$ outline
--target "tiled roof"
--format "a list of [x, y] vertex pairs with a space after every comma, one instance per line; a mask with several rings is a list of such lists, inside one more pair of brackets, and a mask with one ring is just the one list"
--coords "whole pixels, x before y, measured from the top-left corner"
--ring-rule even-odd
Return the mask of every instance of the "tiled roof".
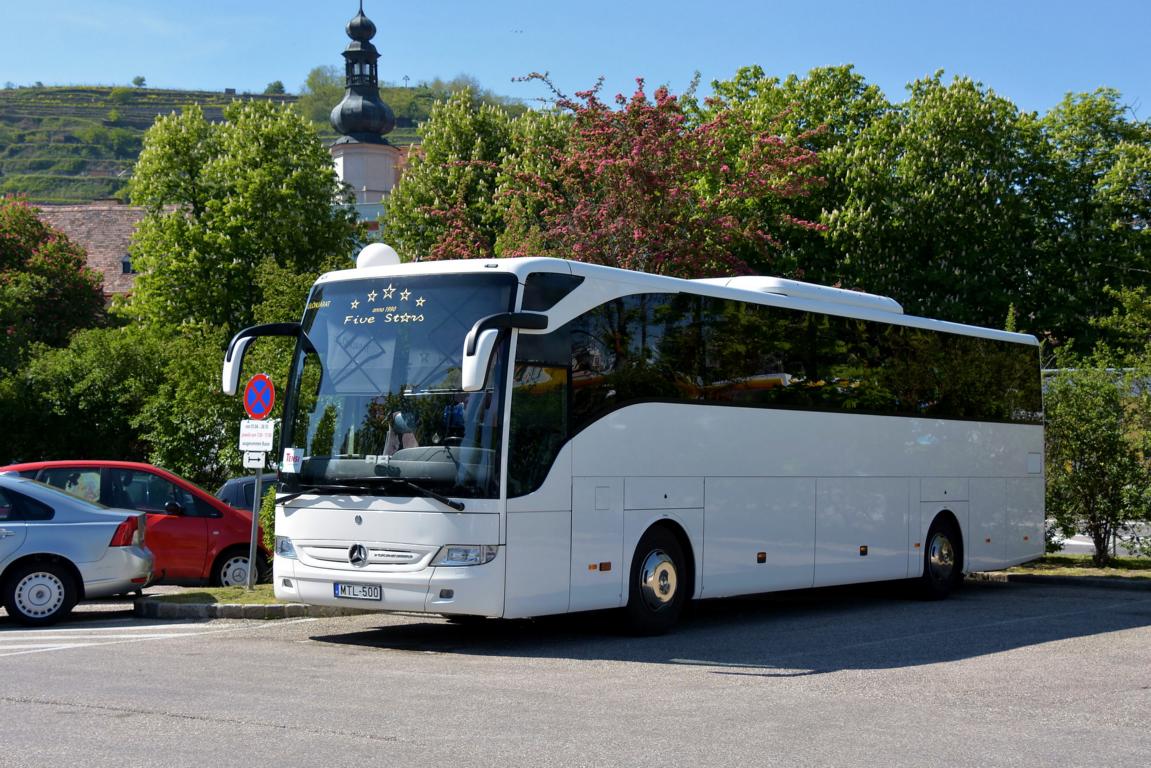
[[83, 205], [58, 205], [38, 204], [40, 219], [63, 232], [75, 243], [85, 249], [89, 266], [103, 274], [105, 295], [130, 293], [135, 275], [123, 273], [123, 262], [136, 226], [145, 215], [142, 208], [110, 202], [97, 202]]

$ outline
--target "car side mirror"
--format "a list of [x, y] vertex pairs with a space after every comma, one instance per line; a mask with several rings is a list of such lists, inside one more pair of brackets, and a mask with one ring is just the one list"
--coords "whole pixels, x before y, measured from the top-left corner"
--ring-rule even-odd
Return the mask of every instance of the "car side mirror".
[[182, 516], [185, 512], [183, 505], [176, 501], [168, 501], [165, 505], [164, 510], [166, 514], [176, 516]]

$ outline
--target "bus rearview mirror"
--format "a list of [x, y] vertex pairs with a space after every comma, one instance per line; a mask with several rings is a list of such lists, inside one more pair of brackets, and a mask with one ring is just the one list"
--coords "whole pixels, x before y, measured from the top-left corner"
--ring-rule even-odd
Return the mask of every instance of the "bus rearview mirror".
[[235, 395], [238, 390], [239, 380], [244, 354], [247, 347], [254, 338], [261, 336], [274, 336], [299, 337], [301, 333], [301, 325], [297, 322], [263, 324], [249, 327], [238, 332], [230, 341], [225, 355], [222, 373], [222, 389], [225, 395]]
[[484, 386], [488, 367], [501, 329], [546, 330], [548, 325], [548, 318], [546, 314], [527, 312], [511, 312], [488, 316], [477, 321], [465, 337], [462, 361], [461, 378], [461, 389], [466, 392], [480, 391]]

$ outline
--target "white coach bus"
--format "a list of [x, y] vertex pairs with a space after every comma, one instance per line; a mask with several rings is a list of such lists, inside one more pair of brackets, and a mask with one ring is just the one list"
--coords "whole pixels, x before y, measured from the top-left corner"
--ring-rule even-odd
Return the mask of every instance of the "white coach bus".
[[235, 394], [245, 346], [258, 335], [286, 335], [298, 338], [284, 405], [273, 584], [278, 598], [320, 605], [510, 618], [619, 607], [638, 632], [663, 632], [675, 622], [687, 600], [885, 580], [914, 579], [927, 597], [944, 597], [966, 571], [999, 568], [1038, 558], [1044, 551], [1043, 437], [1039, 348], [1031, 336], [907, 316], [896, 302], [884, 297], [766, 277], [684, 280], [562, 260], [536, 258], [381, 264], [365, 250], [356, 268], [322, 275], [314, 285], [301, 322], [256, 326], [236, 334], [224, 359], [223, 390]]

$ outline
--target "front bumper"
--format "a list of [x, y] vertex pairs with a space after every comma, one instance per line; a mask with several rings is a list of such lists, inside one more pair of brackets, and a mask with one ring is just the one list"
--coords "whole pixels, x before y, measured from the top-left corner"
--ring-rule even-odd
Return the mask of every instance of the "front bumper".
[[[383, 572], [379, 571], [353, 571], [307, 565], [295, 559], [276, 557], [273, 564], [273, 580], [276, 599], [322, 606], [334, 606], [367, 610], [439, 613], [499, 617], [503, 614], [504, 568], [503, 546], [495, 559], [484, 565], [454, 567], [429, 566], [416, 570]], [[379, 585], [382, 590], [382, 600], [369, 600], [335, 597], [335, 583]]]

